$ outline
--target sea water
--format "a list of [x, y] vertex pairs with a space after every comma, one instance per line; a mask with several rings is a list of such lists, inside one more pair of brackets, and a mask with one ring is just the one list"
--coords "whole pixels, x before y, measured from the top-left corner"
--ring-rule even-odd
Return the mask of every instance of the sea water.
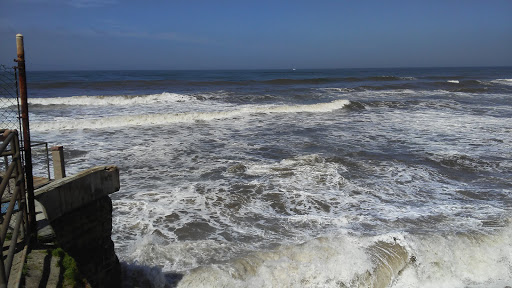
[[[28, 74], [32, 138], [64, 146], [67, 172], [71, 174], [96, 165], [114, 164], [120, 168], [121, 190], [113, 194], [113, 239], [116, 251], [122, 263], [126, 286], [136, 285], [160, 287], [501, 287], [512, 286], [512, 67], [480, 68], [294, 70], [222, 71], [100, 71], [32, 72]], [[44, 164], [35, 173], [44, 173]]]

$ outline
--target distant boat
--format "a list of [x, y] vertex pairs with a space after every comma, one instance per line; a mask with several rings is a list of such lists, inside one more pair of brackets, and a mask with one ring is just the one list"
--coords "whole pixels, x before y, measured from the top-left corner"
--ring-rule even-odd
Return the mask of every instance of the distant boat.
[[292, 71], [295, 71], [297, 69], [293, 68], [292, 67]]

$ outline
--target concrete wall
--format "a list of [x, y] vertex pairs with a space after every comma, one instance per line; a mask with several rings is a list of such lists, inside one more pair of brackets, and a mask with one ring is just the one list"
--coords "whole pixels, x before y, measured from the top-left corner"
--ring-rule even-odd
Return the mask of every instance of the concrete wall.
[[119, 171], [117, 167], [113, 166], [99, 166], [81, 172], [75, 175], [56, 180], [51, 183], [36, 190], [35, 195], [36, 200], [42, 203], [46, 210], [49, 222], [77, 208], [115, 192], [119, 190], [120, 186], [119, 175]]
[[35, 191], [36, 200], [43, 205], [47, 219], [52, 227], [56, 237], [54, 241], [76, 260], [79, 270], [93, 287], [121, 287], [121, 273], [119, 261], [114, 251], [114, 245], [111, 239], [112, 221], [112, 203], [108, 195], [120, 189], [119, 172], [116, 166], [102, 166], [89, 169], [75, 175], [57, 180]]

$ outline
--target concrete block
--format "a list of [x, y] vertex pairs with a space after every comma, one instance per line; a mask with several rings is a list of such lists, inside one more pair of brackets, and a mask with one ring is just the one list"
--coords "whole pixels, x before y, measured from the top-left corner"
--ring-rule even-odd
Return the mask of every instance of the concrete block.
[[49, 184], [40, 188], [35, 191], [35, 197], [45, 208], [49, 222], [59, 217], [89, 203], [120, 190], [119, 171], [116, 166], [100, 166], [92, 168], [71, 176], [56, 180]]

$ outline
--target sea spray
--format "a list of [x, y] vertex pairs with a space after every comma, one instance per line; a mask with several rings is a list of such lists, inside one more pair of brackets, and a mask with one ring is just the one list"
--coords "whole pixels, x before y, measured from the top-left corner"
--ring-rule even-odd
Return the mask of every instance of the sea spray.
[[410, 260], [407, 250], [397, 242], [397, 238], [387, 237], [389, 242], [367, 238], [346, 236], [337, 238], [318, 238], [299, 245], [287, 245], [271, 251], [253, 253], [245, 257], [232, 260], [227, 263], [212, 265], [195, 269], [184, 276], [178, 287], [379, 287], [388, 287]]
[[272, 250], [254, 252], [216, 264], [204, 265], [183, 273], [167, 273], [156, 267], [147, 267], [136, 264], [125, 264], [123, 268], [130, 283], [150, 283], [151, 287], [230, 287], [373, 287], [377, 288], [392, 287], [396, 288], [415, 287], [491, 287], [502, 288], [512, 283], [512, 250], [508, 244], [512, 239], [511, 228], [507, 226], [492, 234], [472, 234], [460, 235], [456, 234], [436, 235], [391, 234], [368, 237], [352, 235], [333, 237], [321, 237], [296, 245], [284, 245]]
[[512, 285], [512, 246], [512, 225], [507, 224], [494, 233], [484, 234], [476, 232], [470, 233], [454, 233], [446, 235], [409, 235], [405, 237], [411, 252], [415, 258], [415, 263], [408, 266], [392, 287], [400, 288], [413, 287], [451, 287], [455, 288], [472, 287], [490, 287], [501, 288]]

